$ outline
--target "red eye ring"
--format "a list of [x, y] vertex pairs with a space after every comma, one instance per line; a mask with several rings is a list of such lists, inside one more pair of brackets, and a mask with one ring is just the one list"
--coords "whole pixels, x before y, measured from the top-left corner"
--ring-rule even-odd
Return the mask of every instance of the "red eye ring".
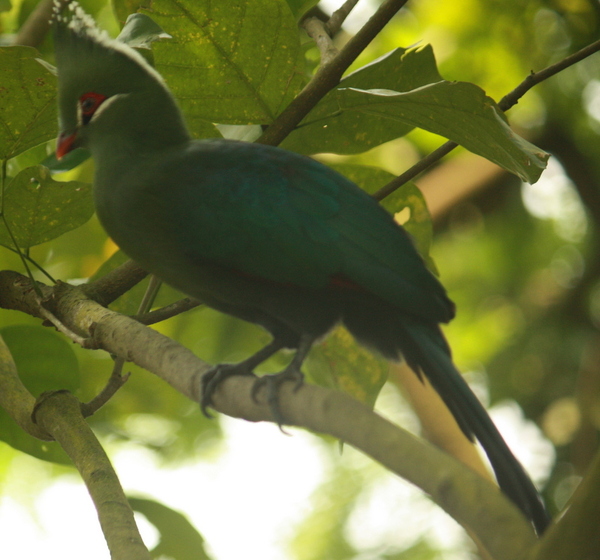
[[93, 115], [99, 107], [108, 97], [94, 92], [89, 92], [82, 95], [79, 100], [79, 105], [81, 109], [81, 113], [83, 117], [84, 124], [87, 124]]

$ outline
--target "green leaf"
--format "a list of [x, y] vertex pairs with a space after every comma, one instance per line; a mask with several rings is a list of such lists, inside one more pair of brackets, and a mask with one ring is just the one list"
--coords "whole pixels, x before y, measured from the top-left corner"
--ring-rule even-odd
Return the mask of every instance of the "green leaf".
[[119, 22], [124, 23], [130, 14], [136, 12], [141, 8], [149, 9], [152, 3], [152, 0], [112, 0], [111, 3], [117, 18]]
[[535, 182], [545, 168], [549, 155], [517, 135], [510, 128], [503, 114], [492, 99], [479, 87], [471, 83], [443, 81], [404, 93], [387, 90], [369, 90], [349, 89], [340, 93], [342, 107], [374, 116], [386, 116], [443, 136], [460, 144], [472, 152], [482, 156], [520, 177], [524, 181]]
[[127, 44], [133, 48], [140, 48], [149, 49], [152, 42], [162, 39], [168, 39], [172, 37], [169, 34], [165, 33], [163, 29], [154, 22], [147, 14], [136, 13], [128, 16], [125, 25], [116, 39]]
[[432, 48], [428, 45], [422, 48], [409, 50], [398, 48], [354, 72], [343, 79], [338, 87], [326, 95], [280, 146], [304, 154], [328, 152], [347, 154], [361, 153], [383, 143], [407, 134], [414, 126], [385, 115], [375, 115], [350, 108], [344, 108], [343, 100], [346, 88], [369, 89], [374, 87], [402, 92], [411, 90], [442, 80], [437, 70]]
[[143, 514], [146, 518], [158, 531], [160, 535], [160, 540], [158, 544], [151, 552], [152, 558], [171, 558], [175, 560], [211, 560], [204, 547], [204, 540], [202, 536], [184, 515], [154, 500], [128, 497], [129, 502], [133, 510]]
[[391, 206], [403, 208], [396, 215], [396, 219], [408, 232], [411, 236], [417, 249], [423, 258], [427, 266], [434, 274], [438, 275], [438, 270], [430, 254], [433, 238], [433, 228], [431, 216], [424, 197], [420, 189], [414, 183], [408, 182], [384, 200], [384, 206], [387, 204]]
[[22, 381], [29, 391], [35, 396], [39, 396], [42, 392], [66, 389], [74, 392], [79, 386], [79, 367], [77, 359], [70, 344], [61, 336], [46, 327], [23, 325], [12, 325], [0, 329], [0, 333], [10, 350]]
[[[433, 229], [431, 217], [424, 198], [419, 188], [413, 183], [409, 182], [405, 184], [383, 200], [380, 204], [395, 216], [396, 220], [410, 233], [419, 252], [430, 269], [437, 274], [437, 268], [429, 253], [431, 248], [433, 236]], [[392, 174], [382, 169], [374, 167], [354, 164], [335, 164], [330, 166], [358, 185], [369, 194], [373, 194], [394, 178]]]
[[200, 124], [215, 123], [232, 124], [269, 123], [295, 96], [305, 81], [303, 75], [304, 64], [296, 22], [284, 0], [239, 0], [235, 2], [211, 2], [207, 0], [156, 0], [149, 11], [150, 16], [173, 37], [172, 41], [154, 44], [156, 68], [162, 74], [177, 98], [192, 129], [196, 130]]
[[310, 9], [318, 4], [319, 0], [286, 0], [294, 16], [298, 19], [303, 15]]
[[503, 113], [481, 88], [469, 83], [444, 81], [438, 73], [431, 46], [405, 51], [397, 49], [348, 76], [313, 109], [290, 136], [282, 143], [282, 147], [302, 153], [330, 152], [348, 154], [361, 152], [405, 134], [413, 128], [418, 127], [443, 136], [488, 159], [529, 182], [535, 182], [545, 167], [548, 154], [516, 135], [510, 128]]
[[53, 149], [52, 140], [38, 145], [23, 152], [7, 161], [7, 177], [8, 181], [5, 184], [19, 173], [23, 169], [37, 165], [43, 160], [47, 158], [49, 153], [49, 149]]
[[[4, 193], [4, 212], [7, 223], [20, 248], [28, 248], [53, 239], [87, 222], [94, 213], [91, 185], [80, 182], [58, 182], [53, 180], [48, 169], [42, 166], [35, 166], [23, 170], [10, 182]], [[4, 224], [0, 224], [0, 244], [12, 246], [12, 240]]]
[[55, 137], [57, 128], [56, 105], [56, 77], [36, 60], [38, 54], [35, 49], [28, 47], [0, 47], [0, 159], [8, 159], [30, 148]]
[[[34, 396], [39, 396], [42, 392], [63, 389], [74, 391], [79, 387], [79, 364], [70, 344], [63, 338], [47, 328], [27, 325], [13, 325], [0, 329], [0, 334], [10, 350], [22, 382]], [[62, 464], [72, 464], [68, 457], [59, 445], [53, 442], [43, 442], [24, 432], [4, 410], [0, 409], [0, 439], [17, 449], [41, 459]]]
[[388, 371], [388, 363], [382, 358], [378, 358], [368, 350], [357, 343], [349, 332], [344, 327], [339, 326], [320, 344], [312, 350], [307, 361], [307, 371], [311, 379], [320, 386], [338, 388], [364, 403], [373, 407], [381, 389], [387, 379]]

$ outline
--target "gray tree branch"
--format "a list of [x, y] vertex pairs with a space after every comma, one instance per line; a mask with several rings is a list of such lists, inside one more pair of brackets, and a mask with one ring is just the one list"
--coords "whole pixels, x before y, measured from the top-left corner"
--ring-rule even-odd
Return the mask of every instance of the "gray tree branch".
[[95, 505], [102, 530], [111, 554], [111, 560], [150, 560], [151, 556], [142, 540], [135, 522], [133, 513], [110, 461], [104, 450], [82, 415], [79, 401], [67, 391], [60, 391], [41, 396], [35, 407], [33, 416], [37, 424], [44, 430], [52, 435], [70, 457], [81, 476]]
[[[475, 534], [495, 560], [523, 560], [536, 542], [532, 528], [519, 511], [496, 487], [445, 453], [392, 424], [368, 408], [343, 393], [307, 384], [295, 392], [291, 383], [281, 386], [280, 401], [288, 424], [331, 435], [362, 451], [396, 474], [418, 486], [455, 519]], [[96, 345], [113, 354], [133, 362], [159, 376], [177, 390], [196, 402], [200, 401], [201, 375], [210, 367], [181, 345], [132, 319], [113, 312], [86, 297], [81, 288], [60, 283], [54, 290], [42, 285], [43, 292], [52, 291], [52, 297], [47, 298], [53, 313], [73, 331], [92, 337]], [[251, 396], [254, 377], [240, 376], [227, 379], [217, 389], [213, 399], [214, 409], [225, 414], [250, 421], [273, 421], [270, 409], [260, 391], [256, 403]], [[2, 271], [0, 275], [0, 307], [15, 309], [38, 316], [37, 301], [27, 278], [13, 271]]]
[[305, 87], [255, 142], [271, 145], [278, 145], [300, 122], [321, 99], [333, 88], [338, 84], [343, 74], [366, 47], [401, 8], [405, 5], [408, 0], [385, 0], [374, 14], [356, 34], [327, 65], [322, 65], [316, 74]]
[[44, 441], [57, 441], [69, 456], [80, 474], [95, 504], [100, 522], [113, 560], [150, 560], [150, 556], [140, 537], [131, 508], [128, 503], [116, 474], [102, 447], [83, 418], [79, 401], [66, 391], [44, 394], [37, 401], [24, 386], [19, 378], [16, 366], [8, 348], [0, 335], [0, 406], [28, 433]]

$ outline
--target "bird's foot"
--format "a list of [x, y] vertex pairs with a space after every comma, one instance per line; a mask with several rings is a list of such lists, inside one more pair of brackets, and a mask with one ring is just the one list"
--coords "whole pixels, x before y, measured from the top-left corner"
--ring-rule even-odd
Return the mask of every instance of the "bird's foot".
[[304, 381], [304, 375], [297, 367], [293, 367], [291, 363], [287, 368], [280, 372], [275, 374], [267, 374], [257, 379], [253, 385], [251, 394], [254, 401], [258, 402], [257, 396], [259, 391], [264, 387], [266, 391], [266, 396], [267, 402], [274, 420], [276, 421], [281, 430], [284, 423], [284, 418], [280, 408], [279, 397], [279, 388], [284, 382], [289, 381], [294, 383], [293, 392], [297, 391], [302, 385]]
[[215, 366], [202, 375], [201, 382], [202, 396], [200, 402], [200, 407], [203, 414], [208, 418], [214, 417], [208, 412], [207, 407], [212, 405], [212, 398], [215, 391], [220, 384], [226, 379], [235, 375], [244, 375], [242, 376], [254, 375], [244, 362], [233, 364], [219, 364]]

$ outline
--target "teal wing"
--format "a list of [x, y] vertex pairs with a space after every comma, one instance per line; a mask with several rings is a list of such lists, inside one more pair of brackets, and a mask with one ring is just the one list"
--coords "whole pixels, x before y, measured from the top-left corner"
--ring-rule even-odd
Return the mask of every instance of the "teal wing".
[[187, 150], [160, 167], [164, 177], [155, 177], [156, 184], [168, 184], [175, 176], [177, 183], [169, 197], [170, 211], [177, 220], [179, 244], [186, 247], [190, 257], [212, 262], [239, 272], [275, 282], [319, 289], [336, 280], [349, 281], [393, 304], [404, 312], [438, 321], [448, 321], [452, 315], [452, 305], [446, 297], [444, 289], [425, 267], [409, 236], [376, 201], [343, 176], [314, 160], [272, 147], [228, 141], [204, 141], [191, 144]]

